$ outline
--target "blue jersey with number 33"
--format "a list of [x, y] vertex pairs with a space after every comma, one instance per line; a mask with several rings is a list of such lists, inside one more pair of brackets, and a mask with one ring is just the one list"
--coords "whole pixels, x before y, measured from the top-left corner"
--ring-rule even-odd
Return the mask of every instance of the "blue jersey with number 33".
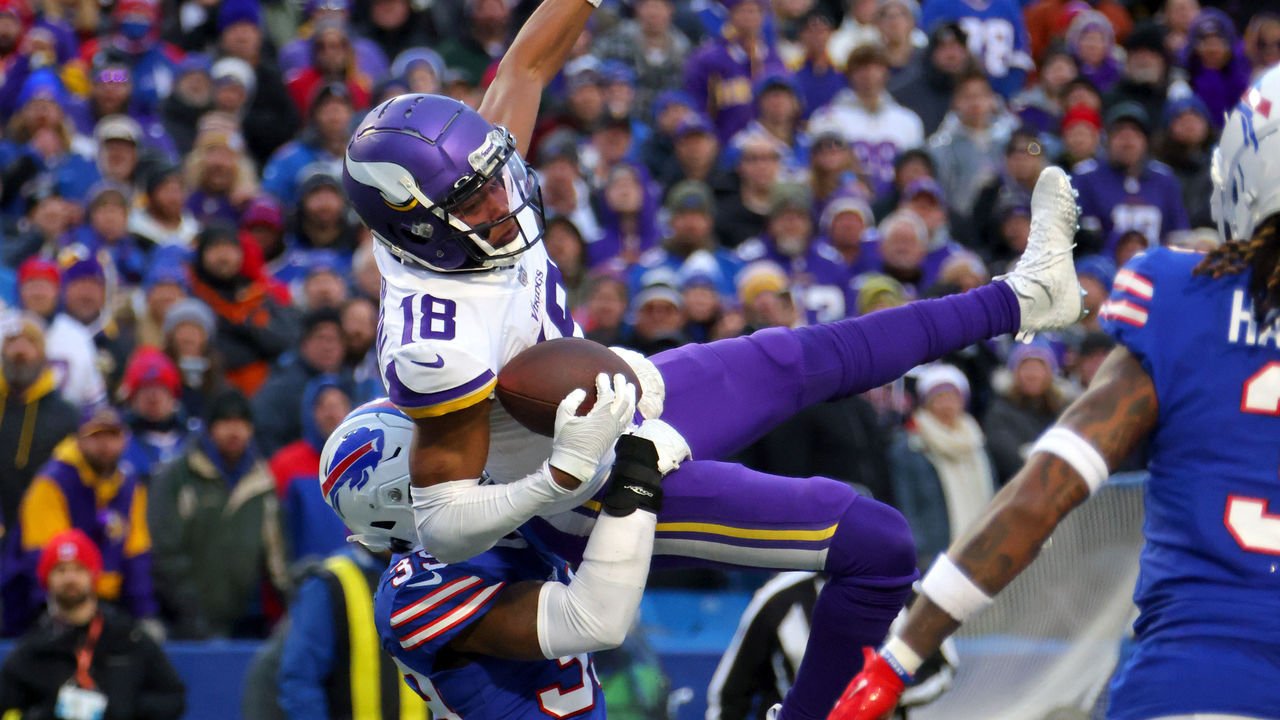
[[1137, 649], [1115, 681], [1109, 719], [1136, 720], [1186, 713], [1230, 713], [1262, 718], [1280, 717], [1280, 328], [1258, 329], [1248, 296], [1248, 273], [1215, 280], [1192, 272], [1204, 255], [1159, 248], [1134, 258], [1116, 277], [1113, 294], [1099, 312], [1103, 328], [1136, 357], [1153, 380], [1158, 402], [1158, 422], [1150, 437], [1150, 479], [1145, 490], [1145, 545], [1134, 599], [1142, 612], [1135, 625]]
[[396, 557], [383, 576], [375, 597], [375, 619], [382, 646], [396, 661], [407, 682], [426, 700], [435, 720], [540, 720], [571, 717], [586, 720], [604, 720], [606, 711], [603, 695], [588, 654], [551, 660], [521, 661], [476, 656], [437, 669], [437, 660], [447, 644], [465, 628], [488, 612], [503, 589], [519, 581], [567, 581], [567, 564], [553, 556], [536, 551], [520, 539], [506, 539], [488, 551], [465, 562], [445, 565], [422, 551]]

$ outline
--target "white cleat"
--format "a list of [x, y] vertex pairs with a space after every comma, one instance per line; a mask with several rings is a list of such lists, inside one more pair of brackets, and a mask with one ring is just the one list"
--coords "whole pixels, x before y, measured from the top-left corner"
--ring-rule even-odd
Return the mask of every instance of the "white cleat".
[[766, 711], [765, 720], [776, 720], [780, 717], [782, 706], [780, 703], [776, 703]]
[[1077, 280], [1072, 253], [1074, 235], [1078, 228], [1079, 209], [1076, 203], [1076, 194], [1065, 172], [1056, 166], [1049, 166], [1040, 175], [1031, 198], [1031, 227], [1025, 251], [1011, 271], [994, 279], [1006, 282], [1017, 296], [1021, 311], [1021, 325], [1016, 338], [1020, 341], [1028, 340], [1038, 331], [1065, 328], [1084, 316], [1083, 298], [1084, 292]]

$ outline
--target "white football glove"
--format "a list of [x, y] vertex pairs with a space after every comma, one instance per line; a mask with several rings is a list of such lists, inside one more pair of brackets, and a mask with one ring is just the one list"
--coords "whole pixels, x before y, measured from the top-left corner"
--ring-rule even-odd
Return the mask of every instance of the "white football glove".
[[639, 426], [628, 430], [626, 434], [632, 435], [646, 439], [652, 442], [658, 451], [658, 470], [664, 475], [677, 469], [684, 460], [691, 459], [691, 450], [687, 442], [677, 430], [666, 422], [659, 419], [647, 419]]
[[622, 374], [615, 375], [610, 382], [608, 374], [600, 373], [596, 379], [597, 400], [585, 416], [578, 416], [576, 412], [586, 397], [586, 391], [582, 389], [573, 390], [559, 404], [556, 415], [552, 451], [548, 462], [552, 467], [568, 474], [582, 482], [591, 480], [603, 458], [611, 451], [616, 440], [632, 421], [636, 409], [635, 389]]
[[641, 353], [623, 347], [613, 346], [608, 348], [626, 362], [636, 375], [640, 386], [640, 397], [637, 406], [644, 420], [658, 419], [663, 411], [665, 395], [665, 384], [661, 374], [653, 363]]

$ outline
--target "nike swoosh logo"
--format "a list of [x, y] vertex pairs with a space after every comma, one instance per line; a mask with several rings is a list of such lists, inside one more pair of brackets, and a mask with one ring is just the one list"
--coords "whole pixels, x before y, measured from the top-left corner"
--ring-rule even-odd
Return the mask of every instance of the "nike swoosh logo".
[[435, 360], [431, 362], [410, 361], [414, 364], [422, 367], [435, 369], [444, 366], [444, 361], [441, 355], [437, 354]]

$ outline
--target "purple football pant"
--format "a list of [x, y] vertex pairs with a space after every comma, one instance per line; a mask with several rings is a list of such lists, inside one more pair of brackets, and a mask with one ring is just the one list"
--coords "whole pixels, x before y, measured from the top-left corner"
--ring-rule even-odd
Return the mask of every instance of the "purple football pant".
[[[783, 720], [817, 720], [825, 718], [838, 696], [861, 665], [860, 647], [879, 644], [902, 605], [917, 574], [914, 542], [902, 514], [886, 505], [859, 495], [845, 483], [823, 477], [791, 478], [758, 473], [739, 465], [714, 461], [746, 446], [802, 408], [816, 402], [855, 394], [887, 383], [918, 365], [987, 338], [1017, 330], [1019, 322], [1017, 299], [1005, 283], [995, 283], [964, 294], [913, 303], [859, 318], [795, 329], [775, 328], [715, 343], [686, 345], [652, 357], [663, 376], [667, 392], [663, 417], [689, 441], [693, 458], [663, 480], [664, 499], [656, 530], [653, 566], [657, 568], [697, 565], [821, 571], [829, 575], [812, 614], [812, 629], [800, 671], [783, 707]], [[580, 560], [590, 522], [600, 506], [593, 501], [566, 516], [532, 521], [533, 528], [554, 550], [573, 562]]]

